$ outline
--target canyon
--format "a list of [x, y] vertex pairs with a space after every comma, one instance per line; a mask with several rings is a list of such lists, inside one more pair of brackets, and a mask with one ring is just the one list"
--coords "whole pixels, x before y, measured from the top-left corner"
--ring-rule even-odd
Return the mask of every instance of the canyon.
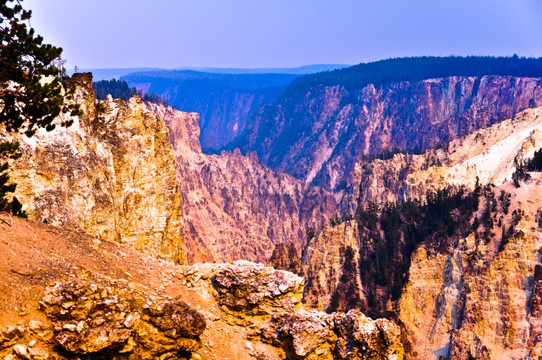
[[127, 82], [129, 86], [137, 88], [142, 93], [155, 93], [177, 109], [189, 112], [197, 112], [200, 116], [199, 124], [200, 128], [200, 142], [205, 153], [218, 153], [228, 144], [243, 133], [253, 116], [261, 106], [273, 103], [281, 95], [288, 84], [298, 76], [344, 68], [348, 65], [334, 64], [318, 64], [302, 66], [295, 68], [254, 68], [250, 69], [234, 68], [181, 68], [172, 70], [158, 69], [106, 69], [86, 70], [93, 73], [96, 80], [116, 78]]
[[242, 259], [263, 262], [268, 261], [276, 244], [293, 244], [299, 254], [305, 244], [307, 228], [320, 229], [324, 227], [337, 208], [336, 198], [324, 189], [309, 185], [289, 175], [278, 173], [260, 164], [255, 154], [244, 157], [238, 150], [214, 155], [207, 155], [202, 153], [198, 138], [199, 134], [198, 115], [194, 113], [183, 113], [168, 107], [157, 105], [149, 105], [156, 116], [164, 120], [170, 131], [176, 158], [178, 180], [180, 187], [183, 216], [181, 230], [190, 263], [205, 261], [222, 262]]
[[201, 130], [200, 139], [201, 144], [207, 152], [217, 152], [243, 132], [252, 117], [261, 106], [274, 102], [283, 91], [286, 85], [292, 81], [297, 75], [284, 73], [273, 74], [269, 73], [213, 73], [188, 70], [175, 70], [169, 71], [161, 71], [139, 72], [125, 75], [121, 78], [144, 93], [156, 93], [177, 109], [190, 112], [197, 112], [200, 116], [199, 126]]
[[280, 174], [260, 164], [255, 156], [243, 157], [239, 151], [208, 156], [200, 152], [198, 114], [177, 111], [170, 107], [142, 102], [138, 96], [126, 102], [109, 97], [95, 106], [91, 79], [86, 74], [75, 74], [73, 78], [79, 85], [77, 100], [83, 104], [83, 113], [70, 128], [59, 127], [52, 132], [42, 131], [32, 138], [19, 136], [23, 157], [12, 163], [11, 178], [18, 184], [15, 194], [23, 203], [31, 219], [82, 230], [101, 238], [130, 244], [153, 255], [181, 263], [201, 261], [221, 262], [242, 259], [264, 262], [271, 256], [276, 243], [294, 243], [298, 252], [304, 246], [307, 228], [321, 229], [335, 212], [337, 205], [334, 196], [323, 189], [308, 185], [286, 174]]
[[[22, 157], [12, 162], [10, 176], [18, 185], [15, 193], [31, 220], [0, 220], [0, 247], [7, 256], [0, 266], [2, 295], [0, 325], [0, 355], [10, 359], [73, 358], [134, 359], [144, 358], [243, 359], [535, 359], [542, 355], [540, 313], [542, 272], [540, 261], [542, 175], [537, 171], [518, 174], [518, 165], [542, 147], [542, 84], [540, 78], [515, 75], [452, 76], [366, 84], [322, 82], [305, 88], [307, 77], [295, 82], [272, 104], [262, 106], [227, 152], [204, 154], [199, 113], [179, 111], [167, 105], [142, 102], [140, 97], [95, 101], [90, 74], [74, 74], [71, 81], [78, 86], [75, 98], [84, 110], [71, 127], [39, 132], [33, 137], [3, 136], [21, 142]], [[316, 76], [333, 78], [333, 72]]]

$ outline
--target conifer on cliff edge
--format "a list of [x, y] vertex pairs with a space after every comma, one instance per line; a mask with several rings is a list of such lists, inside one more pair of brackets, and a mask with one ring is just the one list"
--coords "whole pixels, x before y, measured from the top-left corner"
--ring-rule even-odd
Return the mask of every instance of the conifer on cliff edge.
[[[55, 66], [55, 61], [60, 58], [63, 49], [43, 43], [43, 37], [39, 36], [27, 23], [31, 16], [31, 11], [22, 9], [21, 0], [0, 0], [0, 132], [18, 132], [30, 137], [41, 127], [51, 132], [56, 126], [53, 120], [62, 113], [78, 114], [78, 108], [76, 104], [65, 102], [65, 98], [70, 98], [73, 93], [73, 88], [68, 89], [59, 77], [62, 70]], [[16, 215], [24, 215], [19, 202], [16, 198], [9, 200], [9, 194], [14, 192], [16, 184], [9, 184], [9, 167], [7, 159], [13, 159], [18, 157], [19, 143], [3, 142], [0, 145], [0, 211], [8, 211]], [[63, 126], [70, 126], [70, 120], [59, 122]]]

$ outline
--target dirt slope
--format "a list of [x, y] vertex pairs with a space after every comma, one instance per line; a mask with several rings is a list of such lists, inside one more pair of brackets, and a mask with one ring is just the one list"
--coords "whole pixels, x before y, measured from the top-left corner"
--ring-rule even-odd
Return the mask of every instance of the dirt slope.
[[[192, 266], [181, 266], [168, 261], [155, 259], [128, 246], [91, 237], [83, 233], [71, 231], [37, 222], [15, 219], [11, 226], [8, 217], [2, 215], [0, 223], [0, 253], [4, 255], [0, 261], [0, 359], [51, 359], [58, 360], [87, 358], [113, 360], [160, 359], [214, 359], [259, 360], [298, 359], [365, 359], [374, 352], [387, 359], [402, 359], [403, 350], [398, 326], [384, 319], [373, 320], [356, 311], [345, 314], [326, 314], [305, 308], [301, 303], [304, 281], [295, 274], [246, 261], [229, 264], [196, 264]], [[187, 338], [179, 332], [171, 332], [168, 324], [185, 324], [186, 315], [167, 314], [173, 303], [182, 302], [203, 317], [205, 324], [204, 332]]]
[[[0, 254], [3, 254], [0, 265], [0, 329], [4, 329], [21, 321], [37, 320], [45, 321], [43, 314], [39, 310], [39, 300], [43, 297], [46, 287], [58, 282], [62, 283], [85, 277], [98, 278], [103, 276], [135, 282], [157, 291], [161, 295], [177, 297], [201, 311], [206, 318], [219, 318], [217, 303], [208, 301], [209, 293], [193, 291], [174, 276], [183, 270], [181, 266], [176, 266], [171, 262], [156, 260], [127, 246], [123, 246], [113, 242], [99, 240], [80, 232], [75, 232], [44, 224], [15, 218], [13, 222], [13, 226], [9, 226], [9, 219], [4, 215], [0, 215]], [[235, 330], [227, 331], [233, 326], [221, 321], [213, 322], [207, 321], [207, 328], [202, 338], [204, 347], [199, 351], [204, 359], [247, 359], [246, 341], [242, 333], [247, 331], [235, 326]]]

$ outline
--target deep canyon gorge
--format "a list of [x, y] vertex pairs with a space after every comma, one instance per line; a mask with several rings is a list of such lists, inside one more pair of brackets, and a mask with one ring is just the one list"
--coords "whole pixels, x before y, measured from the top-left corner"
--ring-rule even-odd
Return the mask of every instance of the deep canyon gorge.
[[[2, 298], [0, 302], [0, 355], [7, 359], [435, 359], [536, 359], [542, 356], [541, 298], [542, 174], [528, 165], [542, 147], [542, 79], [538, 63], [530, 63], [532, 75], [509, 71], [349, 83], [346, 69], [297, 77], [267, 98], [243, 97], [215, 117], [207, 116], [205, 144], [224, 148], [212, 154], [202, 149], [201, 115], [164, 104], [145, 102], [138, 94], [128, 99], [95, 99], [91, 73], [74, 74], [69, 81], [77, 87], [74, 100], [83, 110], [70, 127], [39, 131], [32, 137], [2, 133], [2, 139], [20, 141], [22, 158], [10, 160], [10, 178], [18, 184], [14, 194], [22, 203], [30, 220], [0, 218], [0, 248], [6, 257], [0, 264]], [[213, 142], [211, 129], [225, 129], [229, 112], [243, 112], [243, 130], [230, 133]], [[223, 94], [208, 106], [219, 107]]]

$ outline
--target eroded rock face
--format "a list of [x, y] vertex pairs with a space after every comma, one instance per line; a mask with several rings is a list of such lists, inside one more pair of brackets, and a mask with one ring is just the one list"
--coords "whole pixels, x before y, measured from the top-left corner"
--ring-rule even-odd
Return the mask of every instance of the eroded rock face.
[[264, 262], [270, 258], [276, 244], [292, 243], [299, 254], [305, 242], [306, 230], [310, 227], [320, 230], [336, 210], [336, 200], [330, 193], [320, 188], [308, 185], [286, 174], [279, 174], [264, 166], [260, 165], [255, 155], [244, 156], [237, 150], [231, 153], [223, 152], [219, 155], [205, 155], [200, 152], [198, 115], [193, 113], [183, 113], [167, 107], [153, 105], [153, 110], [157, 117], [164, 119], [171, 133], [171, 140], [176, 152], [178, 181], [181, 189], [183, 214], [182, 223], [182, 233], [190, 263], [201, 261], [229, 262], [241, 259]]
[[74, 119], [74, 124], [68, 128], [57, 127], [53, 132], [39, 131], [33, 138], [15, 137], [21, 144], [22, 157], [11, 164], [10, 178], [18, 185], [15, 193], [32, 219], [81, 230], [101, 238], [129, 244], [152, 255], [184, 263], [185, 257], [180, 232], [180, 222], [181, 210], [179, 188], [176, 181], [174, 152], [169, 140], [169, 132], [163, 121], [152, 114], [149, 108], [137, 98], [132, 98], [126, 103], [121, 100], [108, 99], [95, 105], [91, 74], [75, 74], [72, 80], [78, 87], [76, 99], [82, 106], [83, 115]]
[[[495, 206], [494, 229], [481, 234], [471, 234], [443, 241], [444, 246], [428, 241], [419, 244], [410, 257], [407, 281], [402, 287], [398, 302], [391, 307], [402, 324], [406, 357], [413, 359], [466, 359], [535, 359], [541, 354], [540, 287], [540, 264], [541, 231], [538, 221], [542, 191], [540, 173], [532, 173], [529, 181], [520, 181], [517, 188], [510, 180], [514, 167], [514, 159], [529, 158], [541, 145], [542, 114], [540, 107], [519, 113], [515, 117], [451, 142], [446, 149], [431, 150], [421, 155], [396, 154], [391, 160], [361, 161], [356, 176], [353, 206], [343, 206], [344, 211], [351, 211], [361, 204], [367, 206], [372, 199], [378, 205], [388, 201], [423, 198], [427, 190], [434, 190], [449, 185], [463, 185], [468, 189], [474, 189], [478, 178], [480, 187], [493, 183], [497, 186], [488, 186], [499, 200]], [[348, 222], [326, 229], [309, 243], [304, 253], [303, 265], [307, 275], [307, 301], [322, 308], [332, 303], [334, 290], [345, 284], [363, 299], [366, 285], [356, 279], [361, 272], [358, 266], [363, 263], [363, 249], [370, 249], [371, 243], [363, 235], [364, 229], [347, 232]], [[487, 198], [481, 202], [475, 215], [479, 217], [490, 207]], [[341, 246], [353, 248], [353, 262], [347, 262], [346, 251], [336, 251]], [[361, 308], [371, 314], [369, 310], [375, 306], [362, 301]], [[349, 304], [339, 297], [339, 305]], [[326, 302], [319, 305], [314, 299]]]
[[433, 190], [451, 185], [456, 186], [462, 185], [473, 190], [477, 181], [482, 185], [489, 184], [500, 185], [512, 179], [512, 175], [515, 170], [515, 161], [532, 157], [535, 151], [542, 146], [542, 107], [519, 112], [511, 119], [505, 120], [486, 129], [482, 129], [462, 138], [452, 141], [443, 148], [436, 150], [431, 149], [420, 155], [398, 153], [388, 160], [361, 160], [356, 164], [352, 173], [352, 187], [345, 191], [341, 204], [342, 211], [353, 213], [360, 204], [365, 206], [372, 201], [379, 203], [392, 202], [423, 198], [428, 190]]
[[276, 270], [270, 267], [245, 261], [237, 261], [233, 264], [217, 267], [212, 279], [217, 292], [217, 301], [220, 305], [224, 305], [233, 312], [239, 312], [249, 315], [271, 315], [278, 311], [292, 311], [297, 308], [301, 301], [303, 289], [303, 279], [295, 274], [286, 271]]
[[280, 356], [275, 356], [274, 352], [254, 354], [257, 358], [270, 359], [402, 359], [404, 353], [401, 341], [400, 327], [385, 319], [372, 320], [358, 311], [353, 310], [346, 313], [326, 313], [304, 307], [301, 303], [303, 292], [303, 279], [292, 273], [271, 268], [263, 265], [245, 261], [238, 261], [232, 264], [197, 264], [185, 267], [180, 277], [198, 291], [202, 291], [209, 282], [216, 292], [214, 297], [221, 310], [223, 319], [231, 324], [249, 329], [249, 340], [256, 344], [262, 341], [279, 350]]
[[58, 284], [47, 292], [41, 302], [43, 310], [53, 323], [55, 339], [68, 353], [86, 355], [94, 354], [99, 355], [106, 352], [125, 354], [125, 358], [143, 359], [170, 358], [182, 353], [188, 354], [201, 348], [199, 337], [205, 329], [206, 324], [203, 316], [181, 301], [152, 295], [141, 289], [130, 288], [128, 283], [117, 282], [112, 286], [103, 287], [93, 283], [74, 283]]
[[98, 282], [80, 280], [68, 283], [57, 284], [47, 290], [40, 303], [41, 309], [47, 318], [48, 322], [32, 320], [27, 324], [0, 333], [0, 354], [10, 354], [4, 359], [78, 359], [82, 358], [95, 359], [189, 359], [191, 353], [201, 348], [200, 336], [205, 330], [206, 322], [203, 316], [181, 301], [155, 294], [141, 286], [127, 281], [105, 280]]
[[302, 275], [306, 281], [304, 292], [304, 301], [310, 306], [320, 310], [332, 310], [347, 311], [355, 308], [366, 307], [366, 301], [363, 291], [363, 286], [361, 282], [359, 265], [360, 259], [359, 251], [360, 245], [360, 235], [356, 221], [348, 221], [337, 225], [326, 227], [316, 236], [309, 241], [303, 252], [302, 263]]
[[264, 340], [285, 348], [289, 360], [290, 359], [403, 359], [403, 349], [400, 339], [400, 328], [384, 319], [374, 320], [368, 318], [356, 310], [352, 310], [347, 313], [338, 313], [328, 314], [313, 310], [309, 311], [302, 311], [292, 314], [285, 313], [274, 316], [272, 321], [268, 322], [261, 332]]
[[539, 327], [540, 319], [535, 309], [529, 306], [533, 284], [532, 278], [538, 261], [537, 255], [540, 248], [539, 234], [532, 231], [528, 221], [523, 220], [519, 227], [523, 230], [517, 232], [499, 252], [494, 249], [494, 239], [487, 239], [483, 243], [471, 236], [460, 241], [452, 253], [442, 253], [420, 247], [413, 256], [408, 281], [399, 303], [400, 316], [412, 358], [436, 358], [441, 357], [457, 359], [522, 359], [529, 355], [536, 359], [540, 332]]
[[349, 90], [342, 86], [314, 86], [307, 92], [294, 93], [271, 106], [261, 109], [243, 137], [238, 143], [244, 153], [255, 151], [263, 163], [279, 171], [285, 171], [300, 179], [334, 190], [341, 185], [342, 180], [350, 181], [350, 175], [361, 154], [375, 153], [396, 146], [402, 150], [419, 148], [423, 150], [456, 138], [514, 116], [517, 112], [542, 105], [542, 80], [533, 78], [520, 78], [505, 76], [484, 76], [482, 77], [452, 77], [414, 82], [400, 82], [376, 87], [372, 85], [359, 89]]

